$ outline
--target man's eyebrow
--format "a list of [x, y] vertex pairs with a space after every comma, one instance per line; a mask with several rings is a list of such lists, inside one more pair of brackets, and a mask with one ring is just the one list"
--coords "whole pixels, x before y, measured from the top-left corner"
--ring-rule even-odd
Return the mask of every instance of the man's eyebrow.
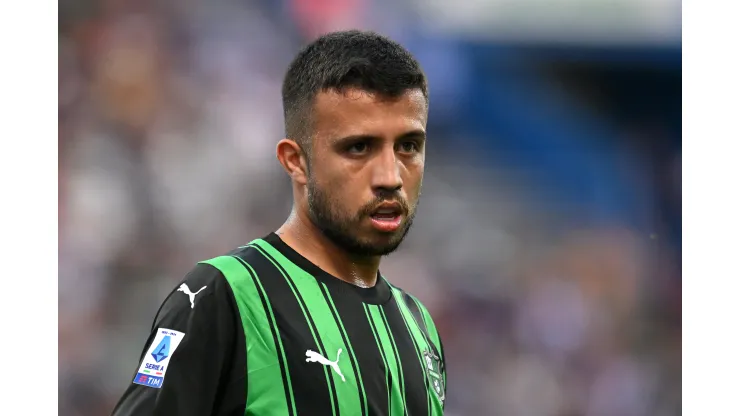
[[416, 129], [403, 134], [397, 138], [397, 140], [410, 139], [415, 139], [426, 140], [426, 133], [425, 131], [420, 129]]
[[[339, 144], [356, 142], [365, 141], [379, 141], [383, 139], [379, 136], [368, 134], [359, 134], [355, 135], [351, 135], [338, 138], [331, 140], [332, 144]], [[396, 140], [413, 139], [426, 140], [426, 132], [420, 129], [416, 129], [405, 133], [397, 137]]]
[[367, 141], [379, 141], [383, 139], [378, 136], [367, 134], [360, 134], [356, 135], [351, 135], [339, 138], [332, 139], [332, 144], [339, 144], [356, 142]]

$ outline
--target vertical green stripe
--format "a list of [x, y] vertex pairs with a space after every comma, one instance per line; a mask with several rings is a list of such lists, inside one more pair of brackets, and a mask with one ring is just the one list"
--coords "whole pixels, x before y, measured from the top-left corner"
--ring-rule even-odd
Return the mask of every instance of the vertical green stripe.
[[368, 407], [367, 398], [358, 361], [340, 316], [329, 291], [325, 284], [321, 283], [320, 286], [324, 295], [327, 300], [337, 324], [341, 332], [343, 341], [347, 347], [352, 360], [351, 363], [356, 378], [359, 382], [359, 386], [358, 391], [363, 408], [362, 416], [369, 414], [368, 413]]
[[392, 385], [389, 379], [389, 366], [388, 361], [381, 345], [381, 344], [376, 326], [370, 314], [369, 308], [367, 304], [363, 303], [363, 308], [365, 312], [374, 339], [375, 339], [377, 348], [383, 361], [387, 394], [388, 411], [388, 415], [392, 415], [391, 406], [391, 395]]
[[383, 353], [387, 361], [392, 380], [397, 381], [393, 383], [391, 395], [391, 416], [406, 414], [405, 397], [405, 390], [403, 377], [402, 364], [398, 355], [394, 339], [386, 320], [381, 306], [375, 305], [370, 305], [369, 308], [371, 317], [376, 328], [380, 339]]
[[325, 366], [333, 380], [336, 391], [336, 399], [341, 413], [350, 414], [355, 414], [363, 408], [358, 392], [360, 388], [360, 383], [354, 373], [350, 359], [348, 355], [350, 348], [342, 339], [339, 327], [332, 315], [329, 305], [324, 297], [318, 282], [314, 277], [288, 260], [268, 243], [258, 239], [254, 244], [260, 248], [267, 259], [273, 262], [277, 261], [285, 271], [284, 277], [296, 288], [297, 295], [303, 298], [309, 316], [314, 322], [317, 328], [318, 336], [325, 350], [322, 354], [326, 359], [334, 362], [338, 360], [338, 366], [342, 375], [341, 376], [332, 368]]
[[[247, 405], [244, 412], [254, 414], [267, 414], [273, 412], [292, 415], [296, 415], [295, 402], [284, 350], [270, 302], [253, 269], [248, 265], [230, 256], [222, 256], [203, 262], [211, 265], [221, 271], [233, 291], [240, 314], [247, 341], [247, 391]], [[283, 386], [282, 390], [275, 386]]]

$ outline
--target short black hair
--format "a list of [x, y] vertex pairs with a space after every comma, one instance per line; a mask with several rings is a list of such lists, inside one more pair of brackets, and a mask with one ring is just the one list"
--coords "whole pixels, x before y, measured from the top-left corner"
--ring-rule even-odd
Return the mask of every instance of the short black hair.
[[375, 32], [354, 30], [349, 30], [330, 33], [319, 37], [300, 51], [289, 66], [285, 75], [282, 87], [282, 94], [286, 137], [296, 141], [305, 150], [309, 148], [311, 133], [311, 112], [315, 97], [320, 91], [334, 90], [341, 91], [346, 88], [357, 88], [389, 98], [395, 98], [412, 89], [419, 89], [429, 103], [427, 80], [420, 65], [410, 52], [398, 43]]

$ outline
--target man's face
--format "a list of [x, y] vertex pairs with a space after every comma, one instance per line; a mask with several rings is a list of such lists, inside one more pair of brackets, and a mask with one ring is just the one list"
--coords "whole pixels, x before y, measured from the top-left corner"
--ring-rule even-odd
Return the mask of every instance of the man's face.
[[399, 246], [411, 226], [420, 194], [424, 168], [425, 131], [427, 116], [427, 104], [421, 90], [410, 90], [396, 99], [377, 96], [358, 89], [349, 89], [343, 92], [331, 91], [322, 92], [316, 96], [313, 114], [313, 135], [307, 189], [308, 212], [312, 222], [333, 242], [354, 255], [373, 256], [390, 254]]

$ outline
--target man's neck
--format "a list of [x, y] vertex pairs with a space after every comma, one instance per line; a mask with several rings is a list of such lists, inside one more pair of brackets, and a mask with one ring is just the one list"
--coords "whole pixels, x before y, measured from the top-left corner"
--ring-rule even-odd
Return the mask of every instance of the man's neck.
[[380, 256], [368, 257], [354, 257], [328, 239], [310, 220], [294, 212], [283, 225], [276, 232], [284, 242], [304, 257], [328, 273], [342, 280], [360, 287], [375, 287], [380, 261]]

